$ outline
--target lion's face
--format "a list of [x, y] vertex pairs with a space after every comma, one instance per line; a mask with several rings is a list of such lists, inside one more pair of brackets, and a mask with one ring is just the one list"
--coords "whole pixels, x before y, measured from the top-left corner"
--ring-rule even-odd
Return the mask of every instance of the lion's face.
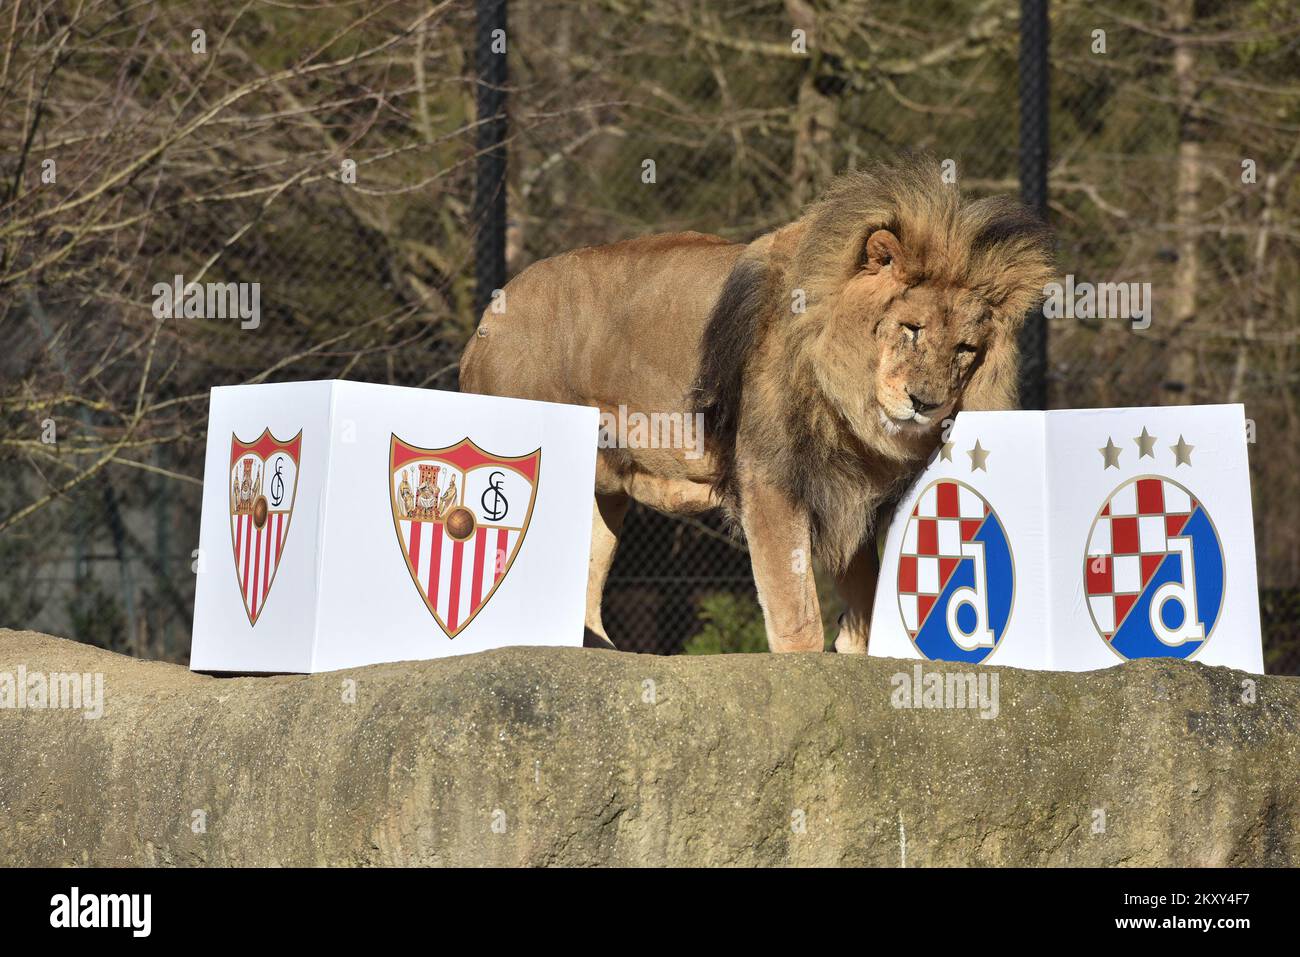
[[840, 335], [849, 329], [871, 338], [873, 347], [859, 350], [862, 378], [873, 384], [876, 408], [863, 411], [876, 417], [887, 433], [931, 431], [953, 412], [972, 373], [989, 342], [993, 328], [987, 303], [969, 289], [914, 279], [907, 271], [896, 236], [885, 230], [878, 230], [867, 240], [861, 271], [846, 283], [835, 308], [835, 324]]
[[902, 427], [925, 428], [951, 414], [986, 342], [991, 327], [986, 306], [967, 290], [941, 291], [924, 284], [906, 289], [892, 301], [874, 330], [879, 352], [875, 382], [877, 399], [886, 425], [892, 423]]

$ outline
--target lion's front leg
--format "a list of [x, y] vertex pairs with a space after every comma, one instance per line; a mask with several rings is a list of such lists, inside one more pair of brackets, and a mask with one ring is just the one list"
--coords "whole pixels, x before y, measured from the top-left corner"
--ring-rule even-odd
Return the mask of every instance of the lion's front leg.
[[775, 652], [820, 651], [824, 648], [819, 605], [812, 568], [810, 523], [807, 514], [778, 489], [762, 481], [754, 480], [742, 483], [741, 523], [748, 542], [753, 572], [764, 617], [770, 651]]
[[845, 604], [845, 610], [840, 621], [840, 629], [835, 641], [835, 650], [839, 653], [863, 654], [867, 652], [868, 634], [879, 570], [879, 562], [874, 540], [870, 540], [862, 546], [841, 574], [836, 576], [836, 588]]

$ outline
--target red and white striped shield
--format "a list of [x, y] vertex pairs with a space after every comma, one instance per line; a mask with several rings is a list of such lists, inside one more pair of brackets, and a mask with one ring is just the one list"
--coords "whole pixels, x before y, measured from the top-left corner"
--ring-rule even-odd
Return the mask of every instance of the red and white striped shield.
[[232, 541], [237, 578], [250, 624], [255, 625], [267, 599], [285, 545], [296, 495], [302, 432], [287, 441], [276, 439], [267, 428], [254, 442], [244, 442], [232, 433], [230, 468], [230, 505]]
[[392, 435], [390, 445], [390, 497], [396, 534], [410, 574], [427, 607], [449, 639], [456, 637], [474, 618], [501, 585], [519, 549], [531, 518], [539, 471], [541, 448], [524, 456], [510, 457], [488, 453], [468, 438], [444, 449], [422, 449]]

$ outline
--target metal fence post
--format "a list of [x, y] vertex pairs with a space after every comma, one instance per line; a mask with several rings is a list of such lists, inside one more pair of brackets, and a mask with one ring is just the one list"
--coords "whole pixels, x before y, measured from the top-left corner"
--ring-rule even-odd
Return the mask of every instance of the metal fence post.
[[[1019, 68], [1019, 173], [1022, 201], [1046, 220], [1047, 216], [1048, 184], [1049, 84], [1049, 28], [1047, 0], [1020, 0]], [[1021, 407], [1027, 409], [1044, 409], [1047, 405], [1047, 323], [1041, 309], [1036, 309], [1027, 317], [1020, 336], [1021, 360], [1020, 389]]]
[[506, 51], [507, 0], [477, 0], [475, 50], [477, 129], [476, 142], [477, 158], [475, 188], [472, 214], [475, 240], [475, 319], [490, 305], [493, 290], [503, 287], [506, 280], [505, 247], [506, 219], [507, 120], [506, 113], [507, 56]]

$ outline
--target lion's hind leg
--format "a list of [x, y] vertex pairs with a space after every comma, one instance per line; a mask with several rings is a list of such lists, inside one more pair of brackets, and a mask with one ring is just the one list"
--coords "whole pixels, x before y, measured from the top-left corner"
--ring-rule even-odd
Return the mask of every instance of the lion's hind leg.
[[603, 590], [617, 550], [621, 530], [630, 502], [628, 496], [621, 494], [596, 494], [593, 504], [593, 522], [585, 616], [585, 646], [614, 648], [603, 625], [601, 613]]
[[845, 604], [845, 610], [840, 620], [840, 628], [834, 643], [835, 650], [840, 653], [863, 654], [867, 653], [870, 620], [872, 613], [879, 566], [874, 538], [863, 545], [843, 572], [836, 576], [836, 588]]

